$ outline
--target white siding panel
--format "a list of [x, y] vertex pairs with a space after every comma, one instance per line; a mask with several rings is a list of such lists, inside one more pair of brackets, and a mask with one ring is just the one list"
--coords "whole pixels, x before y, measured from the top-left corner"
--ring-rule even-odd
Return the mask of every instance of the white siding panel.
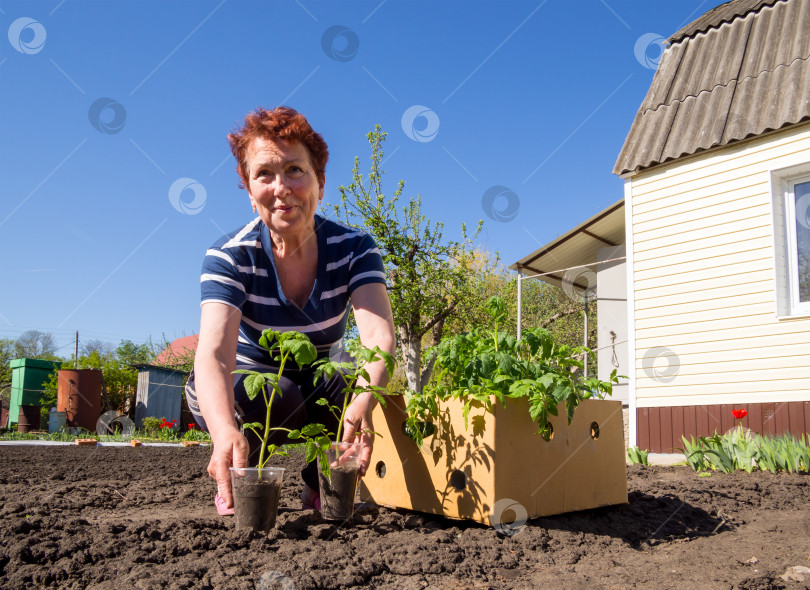
[[[634, 307], [636, 400], [639, 407], [676, 405], [810, 400], [810, 318], [781, 321], [775, 315], [774, 253], [771, 214], [770, 171], [810, 161], [810, 126], [804, 126], [674, 162], [631, 178]], [[677, 373], [662, 380], [643, 368], [644, 354], [663, 349], [669, 357], [677, 359]]]
[[[773, 276], [772, 261], [766, 258], [762, 258], [750, 262], [744, 269], [728, 267], [720, 269], [716, 268], [709, 268], [704, 270], [691, 272], [688, 276], [681, 276], [675, 277], [670, 281], [659, 280], [658, 276], [652, 276], [644, 282], [636, 278], [636, 292], [647, 291], [651, 292], [657, 289], [667, 288], [676, 293], [680, 284], [686, 286], [680, 291], [699, 292], [701, 287], [693, 285], [702, 281], [727, 280], [729, 284], [737, 284], [741, 277], [751, 276], [753, 281], [757, 273], [767, 272], [771, 277]], [[654, 297], [649, 293], [640, 293], [645, 295], [645, 299]], [[739, 272], [742, 270], [748, 272]]]
[[716, 311], [696, 312], [679, 316], [675, 315], [636, 320], [636, 330], [643, 330], [647, 328], [669, 328], [670, 332], [677, 331], [684, 332], [705, 331], [730, 327], [744, 323], [748, 325], [766, 325], [770, 323], [773, 315], [773, 307], [766, 304], [739, 308], [731, 308], [721, 314]]
[[[683, 335], [674, 335], [667, 345], [674, 350], [679, 350], [684, 354], [684, 358], [689, 358], [685, 350], [700, 359], [700, 355], [704, 355], [705, 362], [712, 362], [715, 354], [733, 355], [737, 358], [743, 358], [746, 353], [754, 355], [766, 355], [772, 358], [783, 355], [787, 349], [791, 355], [794, 349], [806, 350], [806, 334], [802, 331], [759, 334], [752, 334], [753, 330], [746, 327], [745, 333], [728, 331], [724, 333], [701, 335], [701, 340], [689, 340]], [[645, 339], [638, 348], [639, 353], [662, 343], [657, 339]], [[738, 338], [729, 337], [735, 334], [740, 334]]]
[[[718, 395], [727, 389], [733, 390], [733, 394], [756, 392], [765, 393], [769, 391], [776, 392], [792, 391], [799, 394], [803, 394], [802, 387], [807, 388], [807, 380], [803, 377], [804, 369], [786, 369], [785, 372], [793, 373], [794, 377], [786, 376], [780, 371], [761, 372], [757, 374], [749, 373], [735, 373], [733, 378], [725, 378], [725, 375], [717, 375], [714, 379], [705, 375], [697, 375], [693, 377], [685, 377], [676, 385], [672, 383], [663, 384], [648, 377], [642, 373], [635, 376], [638, 381], [638, 387], [648, 390], [643, 399], [651, 398], [666, 399], [674, 403], [662, 405], [686, 405], [671, 399], [678, 395], [701, 396]], [[771, 398], [769, 401], [808, 401], [801, 397], [791, 400], [787, 400], [780, 395], [777, 399]], [[731, 403], [743, 401], [727, 398], [728, 401], [718, 403]]]
[[671, 255], [701, 253], [711, 248], [737, 244], [747, 244], [755, 240], [765, 240], [765, 245], [769, 246], [771, 242], [770, 225], [761, 225], [736, 231], [718, 232], [718, 228], [708, 228], [700, 232], [691, 233], [688, 240], [675, 240], [672, 235], [645, 241], [648, 249], [639, 253], [638, 261], [646, 263], [654, 261], [658, 264], [666, 263]]
[[693, 218], [679, 223], [662, 227], [650, 227], [639, 231], [635, 234], [643, 241], [652, 237], [662, 237], [662, 235], [669, 235], [681, 241], [691, 238], [690, 234], [698, 230], [721, 226], [737, 231], [761, 225], [762, 217], [769, 215], [770, 211], [767, 204], [759, 204], [755, 206], [741, 207], [712, 216]]
[[758, 249], [747, 249], [748, 244], [741, 244], [741, 251], [728, 254], [719, 254], [713, 249], [709, 249], [693, 262], [685, 262], [658, 267], [646, 270], [637, 270], [634, 276], [640, 288], [646, 287], [642, 281], [653, 279], [662, 279], [674, 284], [682, 280], [694, 280], [699, 277], [739, 274], [746, 274], [750, 265], [764, 261], [772, 268], [772, 249], [768, 247], [762, 247]]
[[[715, 220], [724, 218], [736, 220], [742, 218], [736, 213], [740, 211], [749, 210], [768, 209], [769, 202], [763, 200], [763, 193], [759, 193], [743, 195], [733, 193], [727, 196], [727, 201], [718, 203], [712, 200], [696, 198], [690, 204], [695, 208], [687, 210], [676, 205], [672, 207], [656, 210], [659, 214], [644, 221], [636, 221], [634, 216], [634, 228], [640, 234], [651, 231], [662, 231], [674, 235], [682, 233], [683, 224], [706, 219]], [[767, 188], [767, 183], [763, 183], [763, 187]]]
[[807, 365], [807, 351], [804, 343], [798, 341], [785, 344], [783, 339], [778, 340], [774, 337], [771, 345], [752, 345], [751, 339], [746, 339], [742, 342], [729, 345], [722, 350], [718, 350], [715, 342], [700, 343], [681, 350], [682, 354], [677, 356], [679, 365], [684, 368], [693, 367], [693, 373], [704, 372], [717, 373], [717, 363], [728, 363], [727, 368], [731, 369], [735, 363], [747, 363], [736, 368], [738, 369], [755, 368], [750, 363], [761, 363], [764, 368], [774, 367], [774, 356], [778, 355], [780, 366], [789, 366], [798, 367]]
[[[793, 379], [783, 380], [760, 380], [738, 384], [711, 384], [703, 386], [682, 387], [677, 389], [663, 390], [660, 386], [644, 388], [648, 390], [656, 392], [656, 395], [648, 395], [638, 400], [638, 407], [653, 407], [722, 404], [756, 403], [791, 402], [807, 401], [806, 384], [802, 379]], [[725, 390], [733, 389], [733, 394]]]
[[748, 285], [758, 290], [758, 284], [767, 284], [769, 288], [773, 288], [773, 275], [770, 263], [764, 263], [760, 269], [750, 269], [745, 275], [738, 274], [716, 275], [692, 281], [681, 281], [674, 285], [661, 285], [651, 281], [642, 289], [637, 287], [636, 291], [643, 296], [642, 302], [636, 304], [636, 309], [670, 304], [672, 302], [667, 298], [674, 297], [681, 301], [700, 301], [718, 296], [717, 290], [726, 291], [734, 295], [736, 287], [742, 287], [747, 290]]
[[779, 322], [775, 324], [775, 320], [767, 318], [756, 324], [752, 321], [741, 322], [734, 320], [725, 322], [725, 326], [715, 327], [711, 329], [707, 328], [695, 331], [692, 326], [684, 325], [675, 327], [669, 326], [658, 327], [645, 329], [642, 335], [637, 340], [637, 351], [643, 354], [646, 349], [658, 346], [672, 347], [677, 346], [687, 349], [692, 343], [707, 342], [715, 342], [718, 350], [724, 347], [732, 347], [737, 340], [748, 337], [774, 336], [787, 339], [789, 335], [796, 335], [801, 342], [808, 343], [808, 326], [806, 320], [797, 320], [786, 322]]
[[682, 264], [689, 264], [704, 260], [714, 260], [721, 256], [733, 255], [742, 252], [748, 252], [760, 250], [768, 255], [772, 255], [772, 240], [769, 235], [742, 241], [740, 240], [730, 241], [726, 243], [712, 244], [707, 243], [701, 248], [679, 253], [672, 252], [663, 254], [666, 250], [661, 248], [663, 256], [637, 261], [636, 270], [640, 272], [650, 269], [655, 269], [663, 266], [670, 267]]
[[634, 210], [634, 220], [643, 223], [660, 218], [662, 214], [675, 209], [680, 215], [700, 210], [698, 203], [709, 203], [719, 206], [723, 205], [727, 206], [737, 199], [761, 195], [767, 185], [767, 176], [759, 172], [741, 178], [731, 177], [726, 184], [711, 184], [688, 190], [683, 190], [683, 186], [678, 187], [679, 192], [658, 200], [652, 199], [640, 207], [639, 211]]
[[726, 299], [761, 293], [769, 293], [772, 289], [772, 281], [765, 280], [759, 281], [745, 282], [734, 285], [729, 284], [725, 281], [719, 281], [703, 290], [692, 290], [681, 292], [664, 292], [653, 298], [645, 298], [644, 305], [636, 306], [637, 314], [644, 310], [666, 309], [672, 306], [693, 303], [702, 303], [706, 302], [719, 307], [726, 306]]
[[636, 310], [636, 320], [663, 319], [675, 316], [690, 320], [694, 314], [705, 313], [713, 313], [715, 318], [737, 313], [743, 309], [746, 313], [754, 311], [755, 306], [764, 304], [766, 313], [772, 309], [772, 301], [767, 291], [761, 291], [757, 293], [744, 292], [733, 295], [726, 293], [715, 298], [698, 301], [682, 301], [682, 297], [671, 297], [672, 302], [666, 305], [658, 305]]
[[[645, 250], [641, 251], [641, 256], [652, 257], [661, 256], [663, 248], [668, 248], [687, 250], [702, 249], [713, 244], [717, 240], [724, 243], [728, 237], [737, 235], [742, 236], [750, 232], [760, 235], [770, 235], [771, 231], [770, 222], [762, 226], [762, 222], [768, 220], [762, 220], [745, 228], [737, 227], [733, 229], [718, 225], [696, 230], [686, 234], [659, 236], [651, 236], [645, 237]], [[746, 238], [740, 237], [741, 242]]]
[[[694, 384], [703, 384], [747, 381], [752, 373], [770, 373], [775, 378], [792, 378], [801, 379], [804, 375], [802, 371], [807, 367], [807, 361], [802, 355], [784, 356], [779, 359], [779, 366], [774, 366], [773, 359], [724, 360], [721, 367], [718, 360], [708, 364], [702, 359], [694, 359], [693, 364], [688, 363], [689, 358], [677, 356], [677, 364], [678, 373], [671, 382], [660, 384], [667, 387], [676, 387]], [[648, 374], [641, 368], [637, 373], [637, 380], [649, 379], [655, 381], [653, 377]], [[718, 373], [718, 368], [723, 370]]]

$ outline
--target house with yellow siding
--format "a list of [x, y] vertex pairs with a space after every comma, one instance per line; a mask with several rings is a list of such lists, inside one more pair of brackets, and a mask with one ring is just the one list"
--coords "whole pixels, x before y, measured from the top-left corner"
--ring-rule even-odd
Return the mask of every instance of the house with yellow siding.
[[[611, 324], [614, 344], [618, 331], [625, 361], [619, 372], [629, 377], [624, 390], [630, 444], [656, 452], [672, 452], [682, 445], [681, 438], [725, 432], [735, 424], [731, 409], [747, 409], [743, 425], [761, 433], [801, 435], [810, 431], [810, 8], [808, 0], [735, 0], [711, 10], [670, 37], [649, 90], [633, 122], [613, 171], [624, 179], [624, 199], [602, 214], [603, 224], [612, 234], [612, 247], [593, 239], [604, 237], [599, 231], [575, 229], [568, 234], [579, 235], [580, 247], [571, 249], [564, 261], [569, 268], [588, 263], [595, 270], [600, 378], [609, 374], [619, 357], [604, 328]], [[527, 277], [548, 267], [551, 244], [511, 266]], [[611, 354], [612, 366], [602, 362], [604, 349]], [[624, 235], [619, 244], [616, 238], [620, 225]], [[616, 312], [617, 299], [627, 315]]]

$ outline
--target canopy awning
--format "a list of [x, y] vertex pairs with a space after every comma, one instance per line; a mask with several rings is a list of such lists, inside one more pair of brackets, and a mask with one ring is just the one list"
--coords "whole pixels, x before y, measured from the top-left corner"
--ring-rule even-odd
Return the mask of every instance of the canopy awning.
[[[595, 265], [597, 261], [597, 253], [600, 248], [617, 246], [625, 243], [624, 198], [544, 246], [509, 266], [509, 268], [529, 276], [536, 275], [538, 279], [558, 287], [562, 288], [563, 274], [566, 270], [583, 265]], [[588, 285], [576, 285], [583, 290]]]

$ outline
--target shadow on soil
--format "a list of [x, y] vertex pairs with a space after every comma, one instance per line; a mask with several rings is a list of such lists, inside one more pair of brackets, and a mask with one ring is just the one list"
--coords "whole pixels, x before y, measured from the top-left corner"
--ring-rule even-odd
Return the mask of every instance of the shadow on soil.
[[[633, 549], [644, 550], [659, 543], [711, 535], [734, 527], [721, 517], [714, 516], [700, 508], [685, 502], [673, 494], [655, 496], [632, 490], [628, 504], [531, 519], [518, 531], [542, 538], [547, 530], [609, 537], [621, 540]], [[405, 527], [420, 530], [455, 529], [459, 531], [470, 529], [489, 529], [485, 525], [449, 519], [438, 516], [407, 511], [389, 510], [382, 512], [370, 506], [357, 512], [349, 523], [325, 523], [314, 513], [304, 512], [279, 527], [277, 535], [292, 539], [304, 539], [312, 537], [328, 540], [359, 526], [369, 527], [380, 535], [399, 532]]]
[[608, 536], [621, 539], [631, 547], [640, 551], [663, 541], [681, 540], [710, 535], [733, 528], [721, 517], [713, 516], [703, 509], [683, 501], [674, 494], [655, 496], [635, 491], [630, 491], [627, 505], [607, 507], [556, 516], [533, 519], [526, 526]]

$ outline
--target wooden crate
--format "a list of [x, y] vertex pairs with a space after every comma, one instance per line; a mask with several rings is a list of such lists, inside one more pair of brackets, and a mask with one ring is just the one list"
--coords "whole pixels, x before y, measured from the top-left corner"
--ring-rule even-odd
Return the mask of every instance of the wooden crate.
[[617, 504], [627, 503], [626, 466], [621, 401], [586, 400], [577, 408], [573, 422], [568, 426], [563, 404], [559, 409], [559, 416], [550, 419], [554, 432], [550, 441], [542, 440], [530, 418], [526, 399], [509, 400], [506, 408], [496, 403], [494, 414], [487, 413], [482, 407], [473, 407], [469, 417], [469, 430], [465, 429], [461, 402], [453, 401], [443, 403], [434, 435], [426, 438], [421, 449], [402, 431], [405, 418], [404, 401], [401, 397], [391, 397], [385, 409], [378, 405], [373, 414], [374, 429], [381, 435], [376, 438], [368, 472], [360, 484], [361, 500], [384, 506], [407, 509], [495, 525], [501, 519], [503, 506], [512, 506], [516, 514], [522, 506], [529, 518]]

